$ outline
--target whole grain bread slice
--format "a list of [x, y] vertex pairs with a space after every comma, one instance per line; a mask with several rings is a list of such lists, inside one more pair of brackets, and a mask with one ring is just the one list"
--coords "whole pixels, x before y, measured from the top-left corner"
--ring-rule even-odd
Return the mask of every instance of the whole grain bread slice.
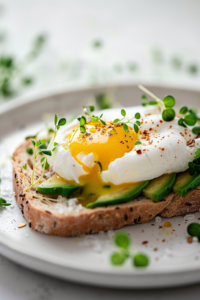
[[[35, 187], [23, 194], [23, 190], [30, 185], [33, 165], [33, 155], [29, 155], [25, 150], [32, 147], [31, 140], [27, 140], [17, 148], [13, 155], [13, 184], [17, 203], [24, 217], [32, 229], [48, 235], [69, 236], [77, 236], [85, 234], [97, 233], [101, 231], [105, 231], [122, 228], [123, 226], [149, 222], [152, 219], [159, 214], [164, 217], [171, 217], [200, 209], [200, 190], [196, 189], [190, 192], [187, 196], [183, 197], [171, 193], [161, 201], [155, 202], [142, 196], [125, 204], [106, 206], [108, 207], [100, 207], [92, 209], [86, 209], [79, 211], [74, 211], [70, 212], [66, 210], [67, 203], [57, 203], [40, 198], [41, 194], [37, 193]], [[40, 175], [42, 170], [39, 166], [35, 172], [35, 181]], [[42, 179], [40, 183], [51, 176], [51, 172], [47, 171], [45, 175], [46, 177]], [[27, 169], [22, 168], [27, 163]], [[44, 196], [48, 198], [53, 196]]]

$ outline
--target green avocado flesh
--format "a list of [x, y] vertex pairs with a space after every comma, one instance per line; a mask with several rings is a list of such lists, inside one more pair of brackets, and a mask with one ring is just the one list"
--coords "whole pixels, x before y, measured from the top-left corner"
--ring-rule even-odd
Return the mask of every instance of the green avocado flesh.
[[178, 194], [182, 196], [186, 195], [188, 193], [199, 185], [200, 185], [200, 174], [196, 173], [196, 174], [192, 176], [189, 174], [188, 170], [182, 173], [177, 174], [176, 180], [174, 185], [173, 187], [173, 191]]
[[148, 185], [149, 181], [143, 181], [145, 182], [141, 182], [137, 183], [130, 187], [122, 189], [122, 190], [104, 195], [99, 197], [96, 201], [91, 203], [87, 204], [86, 208], [91, 208], [101, 206], [112, 205], [116, 204], [125, 203], [131, 200], [132, 200], [140, 195], [145, 187]]
[[53, 175], [52, 177], [45, 181], [40, 185], [37, 187], [37, 191], [42, 194], [49, 195], [59, 195], [64, 197], [68, 197], [72, 195], [75, 191], [82, 187], [81, 185], [70, 184], [68, 183], [64, 180], [56, 175]]
[[143, 192], [144, 196], [151, 199], [155, 201], [159, 201], [169, 194], [172, 189], [175, 182], [176, 176], [175, 172], [171, 174], [165, 174], [157, 178], [150, 181], [149, 185], [145, 188]]

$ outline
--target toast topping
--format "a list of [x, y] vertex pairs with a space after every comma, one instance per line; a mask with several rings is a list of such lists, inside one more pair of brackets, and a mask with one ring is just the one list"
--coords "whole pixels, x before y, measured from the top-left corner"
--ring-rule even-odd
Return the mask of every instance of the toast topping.
[[192, 147], [196, 146], [195, 145], [195, 140], [193, 139], [189, 139], [187, 142], [187, 146]]

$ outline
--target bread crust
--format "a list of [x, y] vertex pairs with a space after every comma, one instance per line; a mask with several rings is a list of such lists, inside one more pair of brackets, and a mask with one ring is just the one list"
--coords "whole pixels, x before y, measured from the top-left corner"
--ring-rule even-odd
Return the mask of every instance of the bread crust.
[[[149, 222], [152, 219], [159, 214], [163, 217], [169, 217], [199, 210], [200, 204], [198, 200], [200, 196], [200, 190], [196, 189], [192, 191], [184, 197], [179, 196], [171, 193], [161, 201], [155, 202], [147, 198], [142, 196], [127, 203], [122, 204], [83, 210], [78, 212], [74, 211], [67, 213], [62, 209], [64, 204], [58, 204], [33, 197], [41, 194], [37, 193], [35, 188], [23, 194], [23, 190], [30, 185], [31, 179], [33, 156], [26, 154], [26, 149], [32, 146], [31, 140], [27, 140], [17, 148], [13, 155], [13, 185], [17, 203], [24, 217], [32, 229], [48, 235], [66, 236], [79, 236], [83, 234], [88, 234], [117, 229], [121, 228], [125, 226]], [[21, 167], [27, 162], [27, 171]], [[36, 173], [40, 174], [42, 169], [37, 169]]]

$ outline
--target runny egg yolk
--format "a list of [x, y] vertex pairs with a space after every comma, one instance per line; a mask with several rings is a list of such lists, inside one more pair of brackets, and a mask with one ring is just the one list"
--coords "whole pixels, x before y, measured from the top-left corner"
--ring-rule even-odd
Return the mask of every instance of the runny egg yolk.
[[124, 187], [130, 186], [130, 183], [126, 184], [118, 185], [104, 183], [101, 179], [100, 172], [100, 165], [96, 162], [92, 168], [84, 165], [77, 157], [78, 154], [82, 154], [87, 155], [93, 152], [94, 160], [100, 162], [103, 170], [107, 170], [110, 163], [118, 158], [120, 158], [133, 149], [138, 136], [134, 130], [130, 127], [128, 127], [128, 132], [124, 131], [123, 126], [120, 124], [107, 123], [104, 125], [100, 122], [91, 122], [85, 125], [86, 131], [85, 133], [81, 133], [79, 127], [74, 129], [66, 138], [69, 140], [69, 149], [72, 156], [77, 162], [83, 166], [84, 171], [88, 173], [88, 175], [81, 176], [79, 179], [84, 186], [80, 193], [76, 195], [82, 204], [86, 204], [94, 201], [101, 195], [107, 194], [121, 189]]

